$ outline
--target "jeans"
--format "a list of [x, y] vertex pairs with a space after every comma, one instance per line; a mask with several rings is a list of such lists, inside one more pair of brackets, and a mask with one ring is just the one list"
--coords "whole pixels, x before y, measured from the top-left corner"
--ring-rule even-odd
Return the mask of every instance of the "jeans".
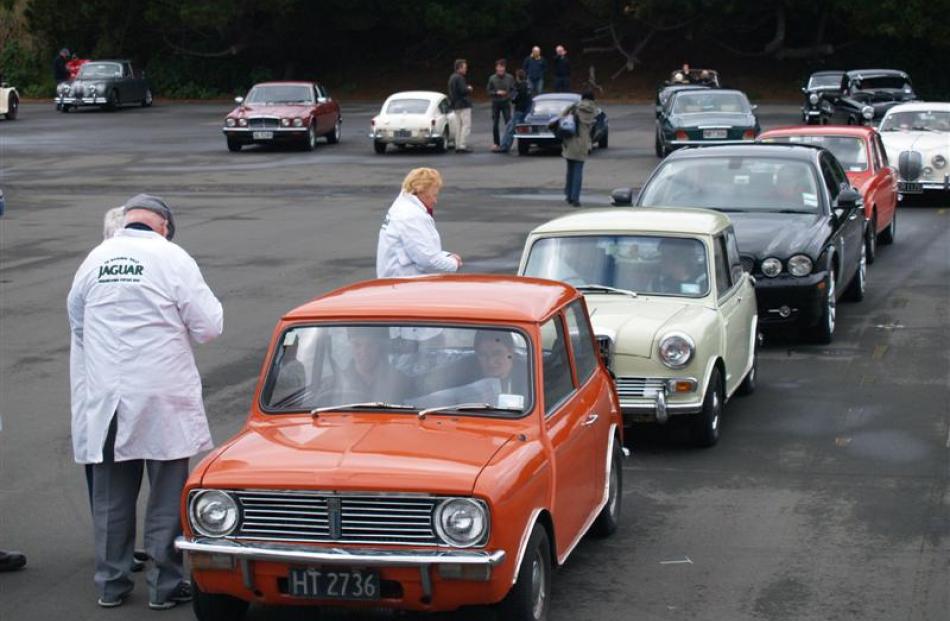
[[542, 76], [541, 78], [534, 79], [528, 79], [529, 86], [530, 90], [533, 95], [539, 95], [543, 93], [543, 84], [544, 80]]
[[499, 123], [500, 117], [504, 117], [505, 128], [511, 119], [511, 105], [508, 99], [491, 102], [492, 118], [493, 145], [500, 145]]
[[515, 128], [518, 124], [523, 122], [526, 116], [527, 112], [520, 112], [516, 110], [506, 128], [504, 136], [500, 145], [500, 150], [504, 152], [509, 151], [513, 143], [513, 139]]
[[565, 194], [567, 200], [572, 203], [579, 203], [582, 184], [584, 161], [566, 159], [567, 168], [566, 171]]

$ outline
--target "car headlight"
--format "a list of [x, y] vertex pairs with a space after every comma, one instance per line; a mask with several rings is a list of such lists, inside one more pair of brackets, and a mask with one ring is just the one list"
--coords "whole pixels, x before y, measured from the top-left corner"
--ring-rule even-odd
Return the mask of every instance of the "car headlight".
[[436, 509], [434, 516], [434, 527], [439, 537], [452, 546], [463, 548], [473, 546], [483, 541], [488, 532], [489, 522], [487, 509], [482, 502], [467, 498], [456, 498], [443, 501]]
[[101, 94], [105, 93], [105, 84], [95, 84], [92, 90], [93, 94], [97, 93]]
[[921, 175], [925, 177], [930, 176], [933, 172], [933, 168], [929, 166], [922, 168]]
[[291, 122], [289, 118], [281, 118], [280, 121], [280, 125], [283, 127], [289, 127]]
[[874, 115], [874, 109], [870, 106], [864, 106], [861, 110], [862, 117], [867, 120], [871, 120]]
[[817, 105], [819, 101], [819, 96], [815, 93], [811, 93], [808, 98], [809, 102], [813, 105]]
[[762, 273], [766, 276], [771, 278], [780, 274], [782, 270], [782, 264], [780, 260], [773, 257], [771, 257], [764, 260], [761, 265]]
[[931, 161], [934, 167], [940, 169], [944, 168], [947, 163], [946, 159], [942, 154], [938, 154], [933, 157]]
[[661, 338], [658, 349], [658, 354], [661, 361], [670, 368], [677, 369], [685, 367], [691, 360], [695, 351], [695, 345], [692, 339], [687, 335], [680, 333], [671, 333]]
[[237, 503], [228, 493], [217, 490], [204, 490], [196, 493], [190, 502], [190, 516], [193, 528], [200, 534], [213, 537], [223, 537], [233, 532], [237, 526], [239, 513]]
[[248, 123], [247, 119], [243, 118], [239, 118], [238, 121], [238, 125], [241, 127], [247, 127]]
[[228, 117], [227, 119], [226, 117], [225, 123], [227, 127], [235, 127], [237, 121], [233, 118]]
[[301, 118], [294, 118], [292, 123], [294, 127], [302, 127], [303, 125], [303, 119]]
[[813, 261], [806, 255], [799, 254], [791, 257], [787, 263], [787, 268], [790, 274], [797, 277], [806, 276], [810, 274], [813, 268]]

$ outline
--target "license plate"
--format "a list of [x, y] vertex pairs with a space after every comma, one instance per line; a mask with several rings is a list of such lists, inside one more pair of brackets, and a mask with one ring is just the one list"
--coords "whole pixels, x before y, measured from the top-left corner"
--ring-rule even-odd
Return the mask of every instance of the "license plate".
[[727, 136], [727, 130], [723, 129], [708, 129], [703, 131], [703, 139], [725, 139]]
[[273, 139], [274, 133], [270, 131], [253, 131], [253, 140], [268, 140]]
[[395, 130], [394, 137], [399, 138], [411, 138], [411, 130], [400, 129], [402, 130]]
[[899, 182], [899, 191], [906, 193], [923, 193], [923, 188], [922, 183], [918, 182]]
[[374, 600], [380, 598], [379, 574], [376, 570], [358, 569], [291, 568], [288, 579], [288, 591], [291, 596], [304, 598], [321, 599]]

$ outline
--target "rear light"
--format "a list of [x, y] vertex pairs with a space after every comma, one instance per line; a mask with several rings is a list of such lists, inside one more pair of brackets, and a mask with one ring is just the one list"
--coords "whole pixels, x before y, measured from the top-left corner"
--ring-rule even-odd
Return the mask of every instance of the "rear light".
[[529, 127], [525, 126], [519, 126], [517, 127], [516, 128], [516, 133], [523, 134], [529, 133]]
[[755, 131], [752, 129], [748, 129], [743, 132], [742, 139], [745, 140], [754, 140], [755, 138]]
[[685, 141], [689, 139], [688, 134], [686, 131], [682, 130], [677, 130], [675, 134], [676, 140]]

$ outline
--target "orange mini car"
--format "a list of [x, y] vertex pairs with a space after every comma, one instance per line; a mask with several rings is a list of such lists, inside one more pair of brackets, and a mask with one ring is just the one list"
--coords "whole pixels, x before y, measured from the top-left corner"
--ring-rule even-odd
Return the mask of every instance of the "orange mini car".
[[267, 605], [325, 605], [443, 611], [474, 605], [497, 605], [505, 621], [547, 618], [553, 567], [564, 562], [588, 530], [605, 536], [615, 531], [622, 507], [622, 423], [617, 396], [594, 339], [583, 297], [573, 287], [551, 281], [510, 276], [434, 276], [371, 281], [336, 290], [288, 313], [277, 325], [248, 419], [242, 431], [206, 457], [190, 475], [182, 500], [183, 535], [175, 545], [190, 556], [195, 589], [194, 610], [202, 621], [240, 618], [251, 602]]

